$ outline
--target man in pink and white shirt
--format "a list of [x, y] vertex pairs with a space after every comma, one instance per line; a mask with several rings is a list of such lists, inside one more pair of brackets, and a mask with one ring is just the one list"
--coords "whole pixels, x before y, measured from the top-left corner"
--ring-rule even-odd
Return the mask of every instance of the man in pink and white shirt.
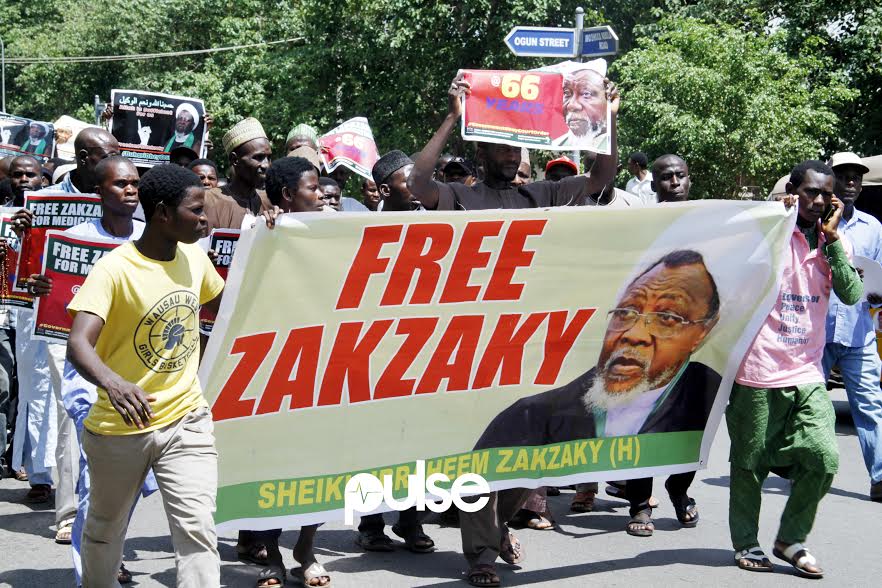
[[819, 161], [805, 161], [794, 168], [786, 187], [785, 206], [798, 205], [797, 222], [785, 260], [778, 300], [747, 352], [736, 377], [726, 414], [731, 443], [730, 458], [730, 529], [737, 566], [750, 571], [772, 571], [772, 564], [761, 549], [757, 538], [762, 484], [771, 471], [790, 480], [792, 485], [773, 549], [774, 555], [793, 565], [799, 575], [816, 578], [824, 573], [803, 543], [813, 525], [819, 502], [829, 489], [838, 467], [838, 452], [835, 435], [835, 416], [826, 389], [822, 361], [825, 339], [825, 322], [831, 289], [845, 305], [855, 304], [862, 295], [862, 282], [848, 259], [847, 247], [837, 230], [844, 206], [833, 193], [835, 182], [833, 170]]

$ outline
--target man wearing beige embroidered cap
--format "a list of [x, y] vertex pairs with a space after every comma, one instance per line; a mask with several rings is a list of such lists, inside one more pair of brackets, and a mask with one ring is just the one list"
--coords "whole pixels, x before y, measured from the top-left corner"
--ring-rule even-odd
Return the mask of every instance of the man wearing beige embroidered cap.
[[[843, 305], [835, 293], [831, 293], [826, 322], [826, 341], [823, 359], [824, 376], [828, 378], [832, 368], [837, 365], [843, 378], [851, 411], [865, 463], [870, 476], [870, 500], [882, 502], [882, 390], [880, 386], [880, 374], [882, 367], [876, 346], [876, 335], [869, 311], [869, 305], [882, 303], [880, 292], [868, 292], [865, 299], [852, 306]], [[835, 193], [844, 206], [839, 232], [844, 235], [852, 245], [855, 255], [882, 262], [882, 226], [876, 218], [855, 208], [854, 203], [861, 194], [863, 177], [869, 170], [855, 153], [841, 152], [832, 156], [830, 163], [836, 178]]]
[[263, 189], [267, 170], [271, 162], [271, 145], [260, 122], [254, 118], [249, 117], [239, 122], [225, 134], [222, 140], [224, 150], [227, 154], [230, 167], [231, 179], [226, 185], [206, 191], [205, 202], [205, 211], [208, 219], [209, 229], [224, 228], [241, 229], [248, 217], [255, 217], [263, 211], [272, 208]]

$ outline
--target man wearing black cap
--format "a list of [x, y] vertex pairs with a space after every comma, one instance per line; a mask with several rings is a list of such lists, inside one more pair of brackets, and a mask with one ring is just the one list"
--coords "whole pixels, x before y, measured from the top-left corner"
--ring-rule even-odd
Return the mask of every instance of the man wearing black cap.
[[474, 178], [475, 175], [473, 167], [469, 161], [461, 157], [454, 157], [443, 167], [444, 183], [456, 183], [470, 185], [469, 178]]
[[[380, 193], [381, 200], [378, 211], [407, 211], [423, 209], [419, 202], [415, 200], [407, 188], [407, 178], [413, 167], [413, 161], [401, 151], [395, 150], [386, 154], [375, 163], [372, 169], [372, 175]], [[434, 541], [423, 532], [416, 507], [400, 512], [397, 524], [392, 527], [393, 532], [404, 540], [406, 548], [416, 553], [426, 553], [434, 550]], [[377, 551], [388, 552], [393, 550], [392, 541], [384, 532], [385, 521], [382, 513], [362, 517], [358, 528], [359, 534], [357, 540], [358, 545], [367, 551]]]
[[459, 76], [451, 84], [448, 94], [448, 113], [441, 125], [417, 158], [412, 173], [408, 179], [408, 188], [427, 210], [462, 210], [507, 208], [528, 208], [582, 204], [589, 195], [601, 191], [615, 175], [617, 163], [616, 120], [619, 105], [618, 92], [613, 84], [607, 84], [607, 98], [611, 104], [610, 155], [598, 155], [590, 174], [579, 175], [556, 182], [541, 181], [513, 187], [521, 159], [521, 148], [507, 145], [488, 143], [479, 143], [478, 158], [483, 164], [484, 180], [471, 186], [460, 184], [443, 184], [432, 180], [436, 162], [450, 134], [457, 125], [462, 112], [462, 96], [470, 91], [470, 85]]
[[380, 211], [400, 211], [423, 210], [421, 203], [413, 196], [408, 187], [408, 178], [414, 166], [414, 162], [401, 151], [395, 150], [386, 154], [377, 161], [372, 169], [372, 175], [381, 199], [378, 209]]

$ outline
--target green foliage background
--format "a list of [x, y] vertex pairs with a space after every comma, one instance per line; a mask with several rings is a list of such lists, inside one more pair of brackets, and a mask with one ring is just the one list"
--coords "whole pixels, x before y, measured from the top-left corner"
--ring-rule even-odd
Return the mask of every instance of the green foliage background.
[[[444, 116], [446, 87], [459, 68], [531, 68], [548, 62], [513, 57], [502, 40], [513, 25], [571, 26], [576, 5], [586, 7], [585, 25], [611, 24], [621, 38], [622, 53], [612, 62], [611, 78], [622, 86], [621, 155], [640, 148], [652, 158], [666, 152], [680, 153], [691, 163], [695, 197], [729, 197], [741, 185], [757, 185], [766, 190], [798, 160], [848, 148], [867, 155], [882, 152], [882, 0], [632, 0], [628, 2], [524, 0], [342, 0], [332, 3], [315, 0], [44, 0], [40, 3], [0, 0], [0, 32], [10, 57], [103, 55], [179, 51], [296, 38], [289, 44], [210, 55], [107, 63], [7, 65], [7, 109], [12, 113], [49, 121], [64, 113], [90, 121], [94, 94], [106, 101], [112, 88], [143, 89], [202, 97], [216, 120], [215, 142], [231, 124], [248, 115], [259, 117], [278, 148], [293, 123], [307, 122], [324, 131], [353, 116], [368, 116], [381, 152], [397, 147], [409, 153], [420, 149]], [[454, 136], [450, 149], [468, 152], [469, 148]]]

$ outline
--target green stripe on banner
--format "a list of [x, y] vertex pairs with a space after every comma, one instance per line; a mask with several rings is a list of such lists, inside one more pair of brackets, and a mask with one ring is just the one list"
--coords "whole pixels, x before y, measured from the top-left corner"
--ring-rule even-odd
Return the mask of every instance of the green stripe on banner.
[[[493, 448], [425, 460], [426, 476], [436, 472], [444, 473], [452, 480], [465, 473], [475, 473], [484, 477], [489, 483], [514, 479], [570, 476], [574, 474], [625, 470], [640, 467], [654, 467], [698, 462], [703, 431], [687, 431], [580, 440], [535, 447]], [[395, 497], [404, 497], [407, 490], [407, 476], [413, 473], [414, 463], [410, 462], [365, 470], [324, 476], [260, 481], [218, 487], [216, 521], [220, 523], [243, 518], [286, 516], [340, 509], [344, 506], [344, 489], [347, 481], [357, 473], [368, 472], [382, 480], [385, 475], [393, 476]]]

